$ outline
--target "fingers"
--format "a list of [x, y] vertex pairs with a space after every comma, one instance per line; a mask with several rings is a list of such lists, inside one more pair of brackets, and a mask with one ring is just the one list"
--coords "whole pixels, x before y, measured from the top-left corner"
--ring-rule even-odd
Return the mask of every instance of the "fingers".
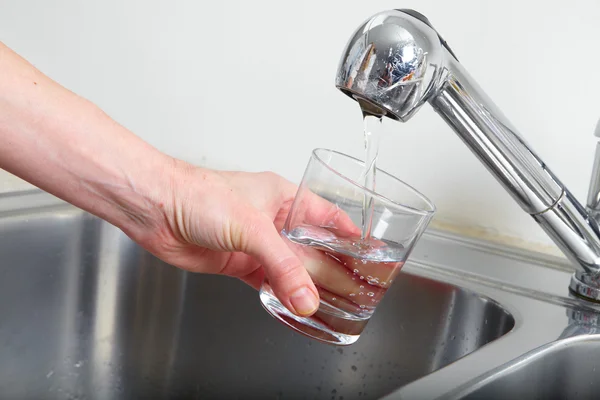
[[295, 221], [292, 225], [305, 224], [320, 227], [335, 228], [338, 236], [345, 237], [360, 236], [361, 230], [352, 220], [349, 215], [337, 206], [319, 195], [313, 192], [307, 187], [302, 188], [298, 192], [298, 187], [287, 180], [283, 180], [275, 174], [274, 178], [278, 178], [277, 186], [285, 198], [296, 198], [296, 203], [294, 206], [293, 216]]
[[[383, 295], [386, 289], [371, 284], [362, 276], [354, 272], [356, 264], [348, 264], [340, 258], [335, 258], [326, 254], [322, 251], [315, 248], [293, 244], [293, 248], [314, 281], [318, 282], [321, 296], [324, 290], [331, 294], [330, 299], [326, 294], [324, 299], [331, 303], [337, 300], [344, 299], [359, 306], [373, 306]], [[393, 268], [387, 267], [379, 267], [380, 271], [376, 270], [377, 266], [373, 263], [364, 264], [358, 261], [361, 266], [369, 265], [372, 270], [383, 274], [384, 271], [390, 274]], [[347, 257], [350, 261], [353, 258]]]
[[301, 200], [294, 211], [294, 225], [301, 223], [320, 227], [335, 228], [337, 236], [344, 237], [360, 236], [361, 230], [352, 220], [348, 214], [337, 206], [307, 189], [302, 194]]
[[298, 258], [277, 231], [271, 220], [258, 213], [240, 224], [244, 227], [240, 233], [245, 236], [239, 241], [244, 245], [239, 250], [251, 255], [261, 263], [269, 283], [275, 295], [284, 306], [294, 313], [301, 316], [310, 316], [318, 309], [319, 303], [318, 293], [308, 273]]

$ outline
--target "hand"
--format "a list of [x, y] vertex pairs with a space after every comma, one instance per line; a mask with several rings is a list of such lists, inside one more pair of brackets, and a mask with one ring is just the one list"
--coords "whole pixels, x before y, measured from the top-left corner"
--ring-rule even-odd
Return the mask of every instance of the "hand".
[[[273, 173], [219, 172], [178, 163], [170, 190], [169, 202], [164, 205], [165, 224], [159, 229], [160, 233], [138, 241], [151, 252], [168, 263], [193, 272], [220, 274], [236, 277], [258, 289], [266, 275], [278, 299], [290, 310], [298, 315], [307, 316], [313, 314], [319, 306], [319, 295], [310, 277], [302, 263], [280, 235], [281, 231], [297, 190], [295, 185]], [[308, 203], [301, 206], [306, 219], [321, 225], [333, 224], [353, 230], [357, 229], [349, 218], [335, 206], [315, 195]]]

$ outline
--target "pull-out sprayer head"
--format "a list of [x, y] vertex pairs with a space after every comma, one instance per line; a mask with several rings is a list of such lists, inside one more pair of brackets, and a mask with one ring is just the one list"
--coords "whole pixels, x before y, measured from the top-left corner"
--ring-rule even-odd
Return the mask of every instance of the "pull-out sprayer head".
[[392, 10], [377, 14], [370, 18], [359, 27], [346, 46], [339, 64], [336, 79], [336, 87], [356, 100], [371, 107], [373, 114], [379, 114], [404, 122], [410, 118], [436, 89], [444, 72], [445, 48], [453, 56], [452, 52], [438, 34], [429, 24], [426, 18], [411, 10]]

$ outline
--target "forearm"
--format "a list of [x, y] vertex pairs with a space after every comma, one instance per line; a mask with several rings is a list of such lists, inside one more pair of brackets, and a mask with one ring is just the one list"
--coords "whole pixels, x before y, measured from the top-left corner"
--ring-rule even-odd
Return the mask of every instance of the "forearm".
[[144, 236], [144, 230], [153, 231], [164, 219], [162, 208], [169, 196], [175, 161], [152, 147], [118, 124], [91, 103], [55, 83], [5, 46], [0, 42], [0, 167], [59, 197], [109, 221], [134, 237]]

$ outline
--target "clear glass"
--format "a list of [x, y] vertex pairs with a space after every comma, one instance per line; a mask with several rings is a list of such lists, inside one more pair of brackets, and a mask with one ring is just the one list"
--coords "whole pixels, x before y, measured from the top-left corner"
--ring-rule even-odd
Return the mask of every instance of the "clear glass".
[[[426, 197], [410, 186], [381, 170], [376, 170], [376, 191], [369, 191], [360, 182], [364, 182], [364, 163], [347, 155], [327, 149], [315, 149], [312, 154], [282, 232], [289, 245], [303, 262], [320, 294], [320, 307], [313, 316], [307, 318], [294, 315], [283, 306], [274, 295], [267, 279], [260, 288], [260, 298], [264, 307], [272, 316], [301, 333], [324, 342], [340, 345], [349, 345], [356, 341], [434, 214], [436, 208]], [[363, 239], [361, 233], [363, 214], [363, 203], [365, 199], [370, 208], [369, 212], [372, 216], [370, 237]]]

